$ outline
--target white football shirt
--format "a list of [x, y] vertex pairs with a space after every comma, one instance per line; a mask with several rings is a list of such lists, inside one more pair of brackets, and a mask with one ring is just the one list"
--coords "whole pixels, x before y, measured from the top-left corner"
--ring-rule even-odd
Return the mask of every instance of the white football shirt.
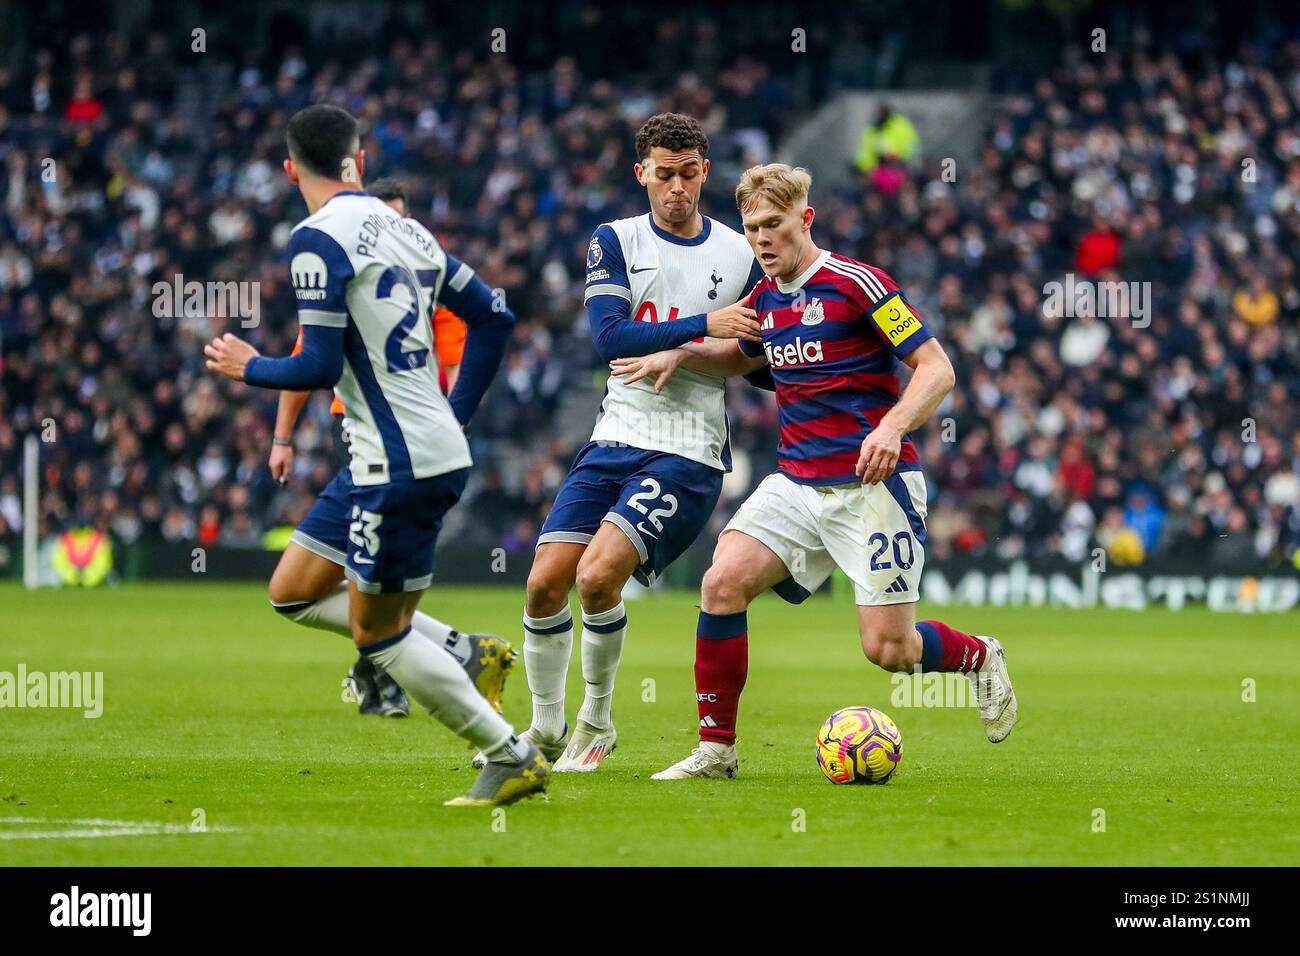
[[291, 278], [298, 303], [300, 324], [344, 328], [345, 367], [336, 388], [351, 420], [351, 473], [356, 485], [382, 484], [395, 479], [427, 478], [469, 466], [473, 462], [462, 429], [440, 387], [430, 318], [442, 288], [463, 289], [475, 273], [463, 264], [452, 277], [447, 275], [448, 258], [430, 232], [414, 219], [403, 218], [382, 201], [361, 191], [336, 194], [294, 229], [289, 244]]
[[[686, 240], [659, 229], [648, 214], [606, 223], [597, 229], [588, 248], [585, 302], [606, 294], [628, 301], [630, 320], [655, 323], [718, 310], [743, 298], [761, 275], [749, 244], [740, 233], [706, 216], [700, 235]], [[720, 470], [730, 470], [729, 430], [724, 403], [725, 380], [681, 367], [657, 396], [650, 377], [629, 385], [619, 377], [611, 375], [591, 439], [676, 454]]]

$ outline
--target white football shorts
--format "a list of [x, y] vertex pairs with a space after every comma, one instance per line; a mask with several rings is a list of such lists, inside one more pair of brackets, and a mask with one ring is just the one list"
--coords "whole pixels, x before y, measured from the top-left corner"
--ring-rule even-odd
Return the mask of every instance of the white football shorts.
[[773, 589], [785, 599], [796, 604], [818, 589], [838, 565], [854, 584], [857, 605], [885, 605], [917, 601], [924, 556], [927, 485], [920, 470], [892, 474], [886, 481], [872, 485], [809, 486], [794, 481], [779, 471], [765, 478], [732, 518], [723, 531], [739, 531], [762, 542], [780, 558], [793, 577]]

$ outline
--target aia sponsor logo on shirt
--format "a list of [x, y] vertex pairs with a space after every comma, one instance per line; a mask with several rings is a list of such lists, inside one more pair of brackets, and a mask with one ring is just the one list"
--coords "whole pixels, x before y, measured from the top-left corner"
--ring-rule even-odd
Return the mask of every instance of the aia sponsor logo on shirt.
[[647, 300], [641, 304], [633, 318], [637, 321], [655, 324], [664, 321], [674, 321], [680, 317], [680, 309], [676, 306], [672, 306], [662, 317], [653, 301]]
[[792, 341], [780, 346], [766, 341], [764, 346], [771, 368], [780, 368], [817, 363], [824, 360], [823, 343], [819, 340], [804, 342], [801, 336]]

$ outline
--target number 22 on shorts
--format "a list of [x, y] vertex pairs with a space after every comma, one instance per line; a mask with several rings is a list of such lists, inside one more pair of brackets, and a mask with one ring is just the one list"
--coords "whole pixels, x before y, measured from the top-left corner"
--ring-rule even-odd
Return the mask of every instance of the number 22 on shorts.
[[[644, 478], [640, 484], [646, 491], [639, 491], [628, 497], [627, 505], [647, 517], [637, 523], [637, 531], [658, 538], [644, 526], [647, 521], [660, 534], [663, 530], [663, 519], [673, 516], [678, 508], [677, 497], [670, 493], [661, 494], [662, 488], [659, 482], [652, 478]], [[652, 510], [646, 506], [645, 501], [662, 500], [663, 506]]]

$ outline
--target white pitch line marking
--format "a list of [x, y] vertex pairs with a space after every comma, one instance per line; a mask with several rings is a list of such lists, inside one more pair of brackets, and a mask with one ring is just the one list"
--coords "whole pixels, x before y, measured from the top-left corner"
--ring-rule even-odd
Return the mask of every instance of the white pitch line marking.
[[41, 818], [17, 816], [13, 817], [0, 817], [0, 825], [11, 824], [49, 823], [94, 826], [166, 826], [165, 822], [133, 820], [120, 820], [97, 818]]
[[69, 839], [164, 835], [171, 835], [238, 832], [236, 827], [210, 826], [203, 830], [192, 830], [188, 824], [150, 821], [111, 820], [96, 818], [57, 819], [22, 817], [0, 817], [0, 825], [23, 825], [36, 824], [48, 826], [71, 825], [74, 829], [52, 829], [0, 831], [0, 841], [30, 839]]

